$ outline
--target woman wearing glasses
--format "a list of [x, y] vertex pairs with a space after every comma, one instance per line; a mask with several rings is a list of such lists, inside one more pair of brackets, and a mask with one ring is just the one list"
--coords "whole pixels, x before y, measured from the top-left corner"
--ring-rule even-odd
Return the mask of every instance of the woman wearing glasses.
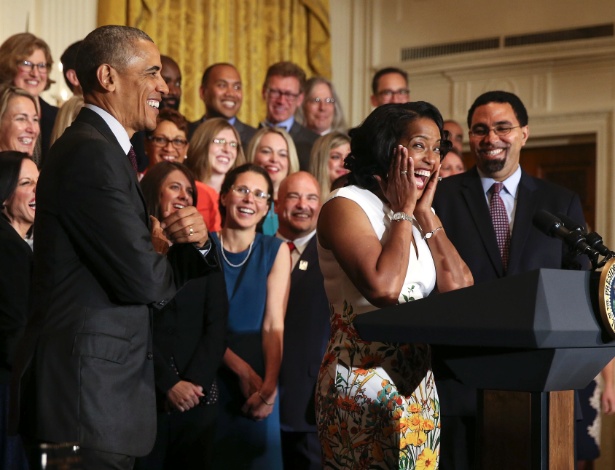
[[28, 92], [37, 100], [40, 120], [40, 140], [36, 141], [35, 148], [32, 154], [35, 161], [39, 166], [44, 159], [50, 146], [50, 137], [57, 113], [58, 108], [47, 103], [39, 96], [43, 91], [48, 90], [54, 82], [49, 76], [53, 62], [50, 49], [46, 42], [30, 33], [19, 33], [8, 38], [0, 47], [0, 83], [11, 84]]
[[[245, 159], [239, 135], [235, 128], [225, 118], [209, 118], [198, 126], [191, 139], [186, 164], [193, 172], [198, 180], [212, 188], [218, 196], [225, 177], [229, 170], [244, 163]], [[216, 204], [219, 201], [216, 195]]]
[[[427, 102], [413, 102], [405, 104], [386, 104], [375, 109], [359, 127], [351, 131], [351, 154], [348, 158], [351, 185], [334, 191], [322, 207], [318, 223], [319, 261], [331, 310], [331, 336], [318, 378], [316, 396], [318, 434], [323, 447], [325, 468], [381, 468], [394, 469], [437, 468], [440, 443], [440, 408], [430, 362], [430, 347], [425, 344], [404, 344], [363, 341], [352, 325], [356, 316], [377, 309], [426, 297], [434, 288], [441, 292], [471, 285], [473, 276], [449, 240], [431, 206], [438, 179], [441, 157], [451, 145], [443, 136], [443, 120], [438, 110]], [[352, 227], [351, 243], [347, 232]]]
[[305, 98], [301, 107], [298, 107], [295, 116], [298, 122], [319, 135], [325, 135], [333, 131], [346, 132], [347, 127], [340, 101], [331, 82], [322, 77], [313, 77], [306, 81]]
[[220, 372], [220, 415], [216, 428], [214, 468], [282, 469], [282, 461], [277, 384], [282, 355], [284, 318], [290, 282], [290, 251], [286, 244], [278, 239], [257, 233], [256, 228], [271, 206], [272, 182], [265, 170], [253, 164], [245, 164], [230, 171], [223, 182], [220, 195], [220, 209], [224, 218], [223, 228], [218, 235], [212, 233], [212, 238], [217, 246], [224, 271], [229, 304], [227, 347]]
[[[154, 165], [162, 161], [181, 163], [185, 163], [189, 149], [189, 144], [187, 139], [188, 127], [188, 122], [180, 113], [170, 108], [165, 108], [157, 115], [157, 126], [155, 130], [146, 133], [145, 149], [149, 160], [149, 164], [145, 172]], [[197, 210], [202, 214], [209, 231], [216, 231], [220, 229], [221, 220], [217, 204], [217, 193], [201, 182], [197, 181], [196, 185], [198, 196]]]
[[278, 220], [274, 210], [274, 206], [277, 200], [278, 189], [283, 179], [290, 174], [299, 171], [300, 165], [295, 145], [292, 138], [285, 130], [275, 127], [263, 127], [256, 132], [249, 144], [247, 152], [247, 161], [255, 164], [265, 169], [271, 179], [273, 185], [271, 209], [262, 223], [262, 233], [266, 235], [274, 235], [278, 228]]

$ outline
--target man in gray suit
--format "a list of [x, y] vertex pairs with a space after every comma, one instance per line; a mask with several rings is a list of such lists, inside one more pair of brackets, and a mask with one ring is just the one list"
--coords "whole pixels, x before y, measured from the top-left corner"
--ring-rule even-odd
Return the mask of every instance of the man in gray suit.
[[207, 68], [203, 74], [201, 86], [199, 90], [200, 97], [204, 101], [206, 110], [205, 115], [197, 121], [190, 123], [189, 128], [189, 136], [190, 138], [197, 127], [208, 118], [220, 117], [228, 120], [235, 128], [239, 134], [244, 150], [255, 133], [256, 129], [240, 121], [237, 116], [243, 102], [243, 87], [240, 75], [237, 69], [231, 63], [215, 63]]
[[[147, 454], [154, 444], [156, 425], [151, 328], [151, 309], [164, 306], [182, 284], [174, 278], [170, 262], [154, 251], [146, 209], [136, 175], [136, 163], [129, 139], [137, 131], [155, 129], [160, 101], [168, 89], [161, 75], [161, 61], [158, 49], [149, 36], [137, 29], [123, 26], [104, 26], [93, 31], [84, 39], [77, 58], [77, 75], [83, 90], [85, 105], [73, 124], [53, 146], [37, 189], [38, 203], [35, 236], [34, 312], [19, 350], [13, 384], [13, 412], [20, 411], [22, 416], [12, 416], [13, 429], [20, 417], [19, 429], [32, 451], [38, 443], [79, 443], [84, 468], [132, 469], [135, 457]], [[160, 226], [174, 245], [171, 250], [181, 254], [182, 265], [205, 269], [205, 260], [199, 250], [209, 244], [205, 224], [194, 207], [184, 207], [166, 217]]]
[[314, 399], [317, 376], [330, 334], [329, 309], [318, 259], [316, 225], [321, 205], [319, 184], [311, 174], [301, 171], [286, 177], [280, 185], [276, 207], [279, 222], [278, 237], [292, 243], [291, 257], [292, 261], [291, 283], [284, 327], [284, 345], [283, 358], [279, 376], [280, 400], [280, 418], [284, 467], [300, 470], [312, 470], [321, 469], [321, 447], [317, 436]]
[[262, 95], [267, 107], [267, 116], [260, 126], [283, 127], [291, 136], [295, 145], [299, 159], [301, 170], [308, 171], [311, 149], [319, 135], [304, 127], [295, 121], [294, 117], [296, 109], [303, 103], [306, 79], [306, 75], [299, 65], [286, 61], [273, 64], [268, 68], [262, 91]]

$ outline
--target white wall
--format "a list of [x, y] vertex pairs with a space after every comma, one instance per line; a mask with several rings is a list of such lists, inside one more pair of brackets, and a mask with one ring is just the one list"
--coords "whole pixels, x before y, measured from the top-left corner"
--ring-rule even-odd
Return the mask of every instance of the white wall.
[[60, 66], [59, 58], [65, 49], [74, 42], [83, 38], [96, 27], [97, 0], [0, 0], [0, 43], [13, 34], [24, 32], [30, 32], [44, 39], [51, 48], [54, 65], [50, 77], [57, 82], [42, 96], [48, 101], [53, 104], [70, 97], [70, 92], [64, 81]]

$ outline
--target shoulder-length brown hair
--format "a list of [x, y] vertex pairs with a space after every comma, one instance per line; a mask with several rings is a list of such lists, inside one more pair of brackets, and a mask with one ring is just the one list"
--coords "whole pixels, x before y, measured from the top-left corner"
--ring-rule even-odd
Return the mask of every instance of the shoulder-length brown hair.
[[[38, 49], [42, 50], [45, 55], [45, 59], [49, 70], [53, 64], [51, 51], [47, 43], [42, 39], [30, 33], [19, 33], [8, 37], [0, 47], [0, 82], [5, 83], [12, 83], [18, 72], [18, 62], [25, 60]], [[55, 81], [51, 79], [48, 72], [45, 90], [48, 90]]]
[[209, 149], [216, 135], [222, 131], [228, 129], [232, 130], [238, 143], [237, 150], [237, 156], [233, 168], [242, 165], [246, 161], [239, 134], [235, 128], [224, 118], [210, 118], [201, 123], [196, 130], [190, 140], [190, 146], [188, 150], [186, 164], [192, 171], [198, 180], [205, 183], [209, 180], [212, 174], [212, 170], [209, 158]]
[[170, 173], [176, 170], [181, 171], [187, 178], [192, 188], [193, 207], [197, 205], [197, 191], [194, 176], [190, 170], [183, 164], [176, 162], [162, 161], [149, 168], [143, 177], [140, 183], [147, 209], [148, 214], [160, 219], [161, 218], [160, 195], [162, 184]]

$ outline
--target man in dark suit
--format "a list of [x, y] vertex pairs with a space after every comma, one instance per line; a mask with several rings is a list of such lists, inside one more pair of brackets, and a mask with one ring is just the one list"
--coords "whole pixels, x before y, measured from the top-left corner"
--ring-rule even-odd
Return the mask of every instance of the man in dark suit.
[[[155, 128], [160, 99], [168, 89], [160, 74], [160, 55], [153, 41], [141, 30], [122, 26], [104, 26], [93, 31], [84, 40], [78, 54], [77, 73], [86, 104], [73, 124], [54, 145], [39, 181], [34, 266], [34, 312], [21, 345], [15, 369], [13, 403], [13, 426], [20, 417], [19, 428], [33, 452], [39, 442], [79, 443], [84, 468], [132, 468], [135, 456], [145, 455], [153, 446], [156, 425], [150, 309], [163, 307], [182, 284], [173, 277], [170, 261], [153, 250], [146, 209], [136, 176], [136, 165], [129, 140], [136, 131]], [[181, 262], [197, 266], [205, 263], [200, 250], [208, 242], [205, 224], [194, 207], [188, 206], [163, 219], [161, 227], [177, 249], [185, 253]]]
[[317, 377], [330, 333], [329, 310], [318, 260], [317, 241], [315, 230], [321, 204], [319, 183], [311, 174], [302, 171], [289, 175], [280, 185], [276, 210], [279, 222], [278, 237], [292, 243], [291, 257], [293, 266], [290, 290], [284, 326], [284, 349], [279, 378], [280, 396], [280, 416], [284, 467], [302, 470], [322, 469], [321, 449], [316, 430], [314, 396]]
[[[546, 235], [533, 226], [532, 220], [537, 211], [546, 210], [552, 213], [561, 213], [582, 224], [584, 220], [581, 204], [576, 194], [564, 188], [527, 175], [519, 166], [520, 153], [529, 136], [528, 115], [524, 105], [516, 95], [501, 91], [486, 92], [477, 98], [468, 113], [470, 148], [476, 159], [476, 166], [467, 172], [444, 179], [437, 189], [433, 205], [450, 239], [470, 269], [476, 284], [541, 268], [567, 268], [566, 250], [562, 242]], [[475, 464], [474, 445], [476, 403], [476, 391], [457, 382], [443, 372], [435, 376], [443, 412], [440, 468], [460, 470], [471, 468]], [[490, 212], [502, 202], [505, 210], [507, 238], [498, 240]], [[500, 201], [495, 200], [495, 183], [504, 183], [499, 191]]]
[[282, 61], [274, 64], [268, 68], [262, 91], [262, 95], [267, 107], [267, 115], [264, 122], [259, 126], [282, 127], [291, 135], [297, 151], [301, 170], [307, 171], [309, 167], [309, 162], [312, 146], [319, 135], [304, 127], [294, 120], [295, 110], [303, 103], [306, 78], [306, 74], [298, 65], [287, 61]]
[[233, 125], [239, 134], [244, 150], [255, 133], [256, 129], [240, 121], [237, 116], [243, 102], [243, 86], [238, 70], [230, 63], [215, 63], [207, 68], [204, 72], [199, 92], [201, 98], [205, 104], [206, 111], [204, 116], [197, 121], [190, 123], [189, 128], [189, 138], [193, 134], [197, 127], [208, 118], [219, 117], [226, 119]]

